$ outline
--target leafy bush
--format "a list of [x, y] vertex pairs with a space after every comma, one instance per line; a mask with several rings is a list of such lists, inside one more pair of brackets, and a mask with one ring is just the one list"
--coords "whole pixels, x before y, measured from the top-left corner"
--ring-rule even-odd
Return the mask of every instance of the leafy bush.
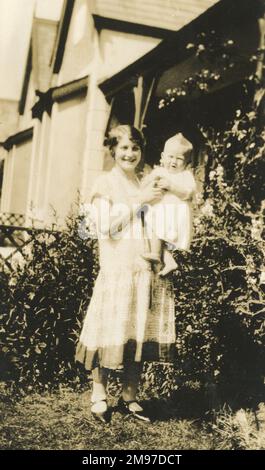
[[31, 240], [24, 250], [24, 267], [20, 266], [9, 276], [1, 272], [1, 298], [0, 303], [1, 325], [0, 337], [2, 373], [5, 379], [14, 381], [22, 388], [27, 385], [31, 387], [55, 384], [66, 381], [78, 381], [82, 376], [77, 376], [77, 367], [74, 362], [75, 345], [79, 334], [85, 309], [91, 296], [92, 288], [97, 269], [96, 243], [92, 240], [86, 241], [79, 237], [77, 231], [79, 220], [68, 218], [66, 232], [41, 233], [33, 232]]

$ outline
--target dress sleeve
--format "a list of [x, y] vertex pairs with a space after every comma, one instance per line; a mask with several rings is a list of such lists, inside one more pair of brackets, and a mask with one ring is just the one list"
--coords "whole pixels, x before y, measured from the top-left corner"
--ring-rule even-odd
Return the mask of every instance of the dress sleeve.
[[109, 231], [109, 215], [111, 210], [112, 204], [111, 186], [106, 174], [102, 174], [96, 178], [88, 196], [87, 200], [87, 204], [85, 205], [86, 211], [86, 225], [88, 229], [90, 234], [93, 233], [93, 238], [100, 238], [106, 235]]
[[92, 203], [96, 197], [102, 198], [105, 199], [111, 203], [112, 202], [111, 189], [110, 184], [106, 175], [100, 175], [95, 181], [90, 192], [89, 198], [89, 202]]
[[[97, 177], [86, 199], [85, 203], [81, 204], [79, 208], [79, 215], [81, 219], [80, 230], [82, 231], [81, 236], [85, 234], [86, 238], [98, 238], [101, 231], [107, 230], [105, 226], [108, 219], [108, 217], [99, 217], [99, 205], [101, 205], [102, 210], [102, 214], [110, 212], [112, 204], [110, 183], [109, 182], [106, 173]], [[99, 199], [98, 202], [95, 200]]]

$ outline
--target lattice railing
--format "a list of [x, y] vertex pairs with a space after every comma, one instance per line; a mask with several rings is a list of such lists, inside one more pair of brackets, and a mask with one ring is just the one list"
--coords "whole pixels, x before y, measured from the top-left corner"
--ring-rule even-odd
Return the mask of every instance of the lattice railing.
[[25, 258], [25, 247], [33, 242], [33, 238], [36, 242], [37, 238], [36, 235], [45, 234], [51, 237], [51, 245], [56, 241], [61, 232], [57, 230], [51, 230], [40, 228], [26, 227], [22, 225], [25, 223], [25, 217], [20, 214], [7, 214], [0, 213], [0, 269], [11, 271], [14, 269], [14, 265], [13, 261], [20, 262]]
[[0, 213], [0, 225], [19, 226], [23, 227], [24, 225], [25, 227], [25, 216], [24, 214], [12, 213]]

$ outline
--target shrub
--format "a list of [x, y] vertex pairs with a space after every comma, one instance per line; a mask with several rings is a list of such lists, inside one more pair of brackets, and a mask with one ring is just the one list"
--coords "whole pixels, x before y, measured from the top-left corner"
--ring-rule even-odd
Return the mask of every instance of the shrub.
[[1, 299], [0, 303], [1, 325], [0, 337], [2, 370], [5, 379], [13, 380], [22, 388], [27, 385], [36, 387], [46, 385], [46, 387], [65, 381], [79, 381], [77, 374], [77, 367], [74, 361], [75, 344], [80, 330], [85, 310], [91, 296], [92, 288], [97, 269], [96, 242], [92, 240], [85, 241], [78, 236], [77, 230], [79, 219], [67, 218], [67, 228], [64, 232], [42, 233], [33, 232], [30, 242], [25, 249], [23, 254], [25, 259], [24, 267], [18, 266], [10, 276], [1, 272]]

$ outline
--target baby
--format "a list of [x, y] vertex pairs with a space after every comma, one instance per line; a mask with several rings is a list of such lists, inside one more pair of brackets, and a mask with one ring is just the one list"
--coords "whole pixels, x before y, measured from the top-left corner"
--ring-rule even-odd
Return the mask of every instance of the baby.
[[142, 179], [142, 185], [145, 186], [151, 182], [161, 187], [165, 190], [165, 194], [159, 202], [149, 206], [145, 216], [145, 225], [148, 236], [149, 250], [142, 255], [144, 259], [153, 262], [163, 262], [164, 266], [159, 275], [164, 276], [177, 268], [177, 264], [174, 259], [170, 251], [181, 250], [189, 250], [192, 237], [192, 216], [191, 201], [196, 189], [196, 184], [192, 172], [186, 168], [193, 148], [191, 143], [180, 133], [167, 140], [161, 155], [161, 166], [155, 168], [146, 176]]

